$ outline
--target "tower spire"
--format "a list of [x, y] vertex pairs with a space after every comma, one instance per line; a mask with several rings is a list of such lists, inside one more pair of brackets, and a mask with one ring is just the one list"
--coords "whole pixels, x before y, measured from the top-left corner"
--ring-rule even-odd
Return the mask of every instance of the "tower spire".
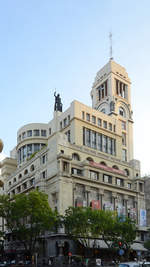
[[114, 60], [113, 59], [112, 52], [113, 54], [112, 45], [112, 32], [109, 33], [110, 47], [110, 60]]

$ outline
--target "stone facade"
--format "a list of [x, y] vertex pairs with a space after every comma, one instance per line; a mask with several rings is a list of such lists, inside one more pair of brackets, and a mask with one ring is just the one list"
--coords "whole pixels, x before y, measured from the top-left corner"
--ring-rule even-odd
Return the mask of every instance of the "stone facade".
[[139, 226], [139, 231], [146, 231], [146, 225], [141, 222], [140, 212], [145, 209], [144, 181], [140, 177], [140, 165], [139, 161], [133, 159], [133, 125], [131, 105], [130, 88], [131, 83], [126, 70], [111, 59], [97, 74], [91, 91], [92, 107], [87, 106], [77, 101], [73, 101], [65, 112], [55, 109], [53, 119], [47, 124], [40, 124], [31, 123], [20, 128], [17, 134], [17, 144], [13, 152], [13, 158], [6, 158], [2, 163], [1, 167], [5, 193], [11, 196], [37, 188], [48, 194], [49, 204], [53, 209], [57, 209], [62, 215], [69, 206], [90, 206], [94, 208], [115, 210], [120, 214], [134, 218]]

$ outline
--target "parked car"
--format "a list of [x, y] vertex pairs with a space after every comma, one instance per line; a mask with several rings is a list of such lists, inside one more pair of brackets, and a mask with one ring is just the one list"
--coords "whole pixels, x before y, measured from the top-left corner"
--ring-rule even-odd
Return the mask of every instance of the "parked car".
[[[119, 263], [118, 267], [141, 267], [140, 263], [135, 261], [131, 262], [125, 262]], [[146, 267], [146, 266], [145, 265], [145, 267]]]
[[150, 262], [142, 261], [144, 262], [140, 262], [140, 267], [150, 267]]
[[1, 262], [3, 261], [0, 262], [0, 267], [6, 267], [7, 265], [6, 261]]

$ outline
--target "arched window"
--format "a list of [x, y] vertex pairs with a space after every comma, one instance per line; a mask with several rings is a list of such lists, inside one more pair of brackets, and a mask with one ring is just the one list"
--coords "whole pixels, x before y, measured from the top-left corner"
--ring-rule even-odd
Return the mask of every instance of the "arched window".
[[24, 175], [27, 175], [28, 174], [28, 170], [27, 169], [24, 171]]
[[72, 155], [72, 159], [75, 160], [80, 161], [80, 158], [78, 154], [77, 153], [73, 153]]
[[107, 165], [103, 160], [102, 162], [99, 163], [103, 165], [106, 166], [107, 166]]
[[14, 184], [16, 181], [16, 176], [13, 180]]
[[95, 161], [90, 157], [89, 156], [86, 160], [90, 162], [90, 161], [93, 162]]
[[119, 169], [117, 165], [113, 165], [112, 168], [119, 170]]
[[34, 168], [35, 170], [33, 163], [30, 168], [30, 171], [34, 171]]
[[18, 178], [21, 179], [22, 178], [22, 174], [19, 174]]
[[119, 115], [123, 117], [126, 117], [126, 115], [125, 111], [123, 107], [119, 107]]

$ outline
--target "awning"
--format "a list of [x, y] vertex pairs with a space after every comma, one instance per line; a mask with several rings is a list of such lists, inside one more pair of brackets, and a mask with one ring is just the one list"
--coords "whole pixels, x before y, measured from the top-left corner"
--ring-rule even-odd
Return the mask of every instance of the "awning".
[[[90, 240], [86, 239], [86, 243], [88, 244], [88, 247], [93, 248], [100, 248], [107, 249], [108, 247], [104, 241], [105, 240], [95, 239], [96, 240], [92, 239], [88, 239]], [[80, 238], [77, 240], [83, 244], [83, 239], [81, 238], [80, 240]], [[82, 239], [82, 243], [81, 241]]]
[[[88, 245], [88, 247], [93, 248], [101, 248], [106, 249], [108, 248], [107, 244], [103, 241], [105, 240], [98, 239], [94, 240], [95, 239], [91, 239], [87, 240], [86, 238], [86, 241]], [[145, 249], [142, 243], [135, 242], [131, 245], [131, 249], [135, 250], [136, 251], [149, 251], [146, 248]], [[83, 244], [83, 242], [82, 243], [81, 240], [82, 238], [82, 242], [83, 240], [82, 237], [80, 240], [80, 238], [77, 240]], [[107, 242], [111, 243], [110, 241]]]
[[91, 247], [100, 248], [104, 248], [104, 249], [108, 248], [107, 244], [103, 241], [105, 240], [90, 240], [90, 247], [93, 248]]
[[135, 242], [135, 244], [134, 242], [131, 246], [131, 250], [132, 249], [136, 251], [147, 251], [146, 247], [145, 249], [143, 245], [143, 244]]

